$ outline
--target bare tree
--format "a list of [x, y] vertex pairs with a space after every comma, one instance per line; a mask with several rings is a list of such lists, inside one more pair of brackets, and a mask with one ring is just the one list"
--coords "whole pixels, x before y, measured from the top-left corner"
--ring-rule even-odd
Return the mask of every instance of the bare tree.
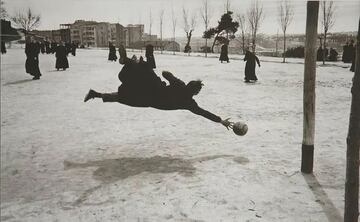
[[175, 15], [173, 7], [172, 8], [171, 15], [172, 23], [173, 39], [173, 53], [175, 56], [175, 37], [176, 33], [177, 19]]
[[315, 128], [315, 94], [316, 72], [316, 49], [317, 31], [318, 21], [319, 1], [308, 1], [307, 4], [306, 30], [305, 45], [304, 79], [303, 100], [303, 132], [302, 151], [301, 172], [308, 173], [313, 173], [314, 140]]
[[335, 18], [334, 14], [335, 10], [334, 1], [321, 1], [321, 3], [320, 3], [322, 15], [321, 20], [322, 25], [324, 34], [323, 41], [323, 64], [325, 64], [326, 50], [326, 40], [328, 31], [332, 28], [335, 22]]
[[243, 14], [238, 13], [237, 16], [236, 14], [239, 24], [239, 25], [241, 32], [241, 38], [242, 50], [245, 55], [245, 47], [246, 35], [247, 29], [245, 15]]
[[255, 52], [256, 46], [256, 35], [262, 21], [264, 19], [263, 8], [262, 4], [260, 4], [258, 0], [254, 1], [253, 1], [251, 6], [247, 13], [248, 19], [249, 27], [251, 34], [252, 47], [252, 51]]
[[346, 169], [345, 196], [344, 222], [357, 222], [359, 218], [359, 158], [360, 136], [360, 19], [359, 19], [357, 39], [356, 49], [355, 68], [355, 73], [353, 79], [353, 83], [351, 91], [352, 97], [349, 125], [347, 139]]
[[6, 9], [4, 8], [4, 4], [3, 0], [0, 0], [0, 18], [3, 19], [7, 18], [8, 16]]
[[27, 33], [31, 31], [40, 25], [40, 15], [37, 15], [33, 14], [33, 12], [29, 7], [26, 12], [24, 12], [18, 11], [15, 15], [11, 17], [11, 19], [17, 27], [21, 28], [22, 29]]
[[[201, 16], [204, 23], [205, 30], [208, 30], [209, 25], [211, 17], [211, 13], [209, 7], [208, 0], [203, 0], [203, 4], [201, 10]], [[207, 57], [207, 43], [208, 39], [206, 37], [205, 39], [205, 57]]]
[[185, 34], [186, 32], [187, 42], [185, 46], [184, 52], [186, 53], [187, 52], [190, 56], [191, 48], [190, 43], [192, 35], [193, 30], [194, 31], [196, 24], [196, 15], [194, 12], [189, 19], [189, 13], [183, 6], [183, 22], [184, 22], [183, 26]]
[[162, 27], [163, 29], [163, 22], [164, 10], [163, 8], [160, 12], [159, 16], [160, 32], [160, 42], [161, 54], [163, 54], [163, 47], [162, 38], [163, 32]]
[[152, 13], [150, 9], [149, 16], [149, 38], [151, 42], [152, 38], [151, 40], [152, 31], [152, 24], [153, 22]]
[[279, 36], [279, 30], [277, 30], [276, 39], [276, 57], [278, 57], [278, 50]]
[[226, 13], [230, 11], [230, 8], [231, 4], [230, 0], [226, 0], [225, 4], [224, 5], [224, 12]]
[[283, 32], [283, 63], [285, 63], [285, 59], [286, 43], [286, 31], [291, 22], [293, 18], [294, 13], [293, 8], [289, 0], [281, 0], [279, 3], [278, 9], [279, 15], [279, 21], [281, 28]]

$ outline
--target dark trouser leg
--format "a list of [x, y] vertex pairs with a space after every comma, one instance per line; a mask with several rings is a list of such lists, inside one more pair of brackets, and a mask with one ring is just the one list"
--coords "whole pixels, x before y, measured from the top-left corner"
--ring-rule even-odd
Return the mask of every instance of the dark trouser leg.
[[119, 102], [119, 96], [118, 92], [114, 92], [112, 93], [104, 93], [100, 94], [100, 98], [102, 98], [103, 102]]

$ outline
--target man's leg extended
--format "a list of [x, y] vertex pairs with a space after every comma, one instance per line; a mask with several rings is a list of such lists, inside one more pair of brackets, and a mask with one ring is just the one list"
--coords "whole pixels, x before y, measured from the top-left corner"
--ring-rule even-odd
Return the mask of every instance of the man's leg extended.
[[119, 102], [119, 97], [118, 92], [108, 93], [101, 93], [97, 92], [94, 90], [90, 89], [86, 96], [85, 95], [84, 102], [86, 102], [91, 99], [98, 98], [102, 98], [103, 102]]

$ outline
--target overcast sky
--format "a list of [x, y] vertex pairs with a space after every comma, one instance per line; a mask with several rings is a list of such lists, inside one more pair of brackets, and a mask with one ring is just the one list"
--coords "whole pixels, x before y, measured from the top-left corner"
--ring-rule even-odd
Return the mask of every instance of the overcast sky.
[[[141, 23], [145, 25], [145, 32], [149, 33], [150, 15], [150, 10], [152, 17], [152, 34], [159, 34], [159, 18], [160, 10], [165, 9], [163, 31], [163, 37], [172, 37], [172, 21], [171, 12], [173, 7], [177, 20], [176, 36], [183, 36], [183, 25], [182, 8], [184, 7], [193, 13], [197, 13], [197, 25], [193, 35], [197, 36], [201, 36], [204, 29], [204, 25], [200, 15], [200, 10], [203, 0], [97, 0], [4, 0], [4, 5], [7, 11], [10, 15], [17, 11], [25, 9], [29, 7], [36, 13], [41, 14], [41, 25], [37, 28], [41, 30], [54, 29], [58, 29], [60, 23], [72, 23], [78, 19], [100, 21], [113, 23], [117, 22], [123, 25]], [[336, 21], [334, 26], [329, 32], [353, 31], [357, 31], [360, 13], [360, 1], [353, 1], [335, 0], [336, 10]], [[259, 33], [275, 34], [281, 31], [278, 21], [277, 1], [271, 0], [262, 0], [265, 18], [260, 27]], [[305, 33], [306, 7], [306, 1], [302, 0], [295, 1], [291, 1], [294, 6], [294, 18], [288, 29], [288, 33]], [[226, 0], [208, 0], [212, 12], [211, 21], [211, 26], [215, 26], [220, 17], [224, 12], [224, 7]], [[235, 14], [240, 13], [246, 13], [252, 1], [250, 0], [230, 0], [230, 8]]]

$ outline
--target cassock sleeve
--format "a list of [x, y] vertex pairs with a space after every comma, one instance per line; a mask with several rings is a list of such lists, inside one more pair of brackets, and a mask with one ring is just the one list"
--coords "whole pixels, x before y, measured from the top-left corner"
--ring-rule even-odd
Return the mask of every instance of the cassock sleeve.
[[218, 116], [210, 112], [199, 107], [195, 101], [194, 101], [189, 108], [189, 112], [190, 111], [195, 114], [200, 115], [212, 121], [217, 122], [221, 122], [221, 118]]
[[260, 62], [257, 56], [255, 56], [256, 61], [259, 66], [260, 66]]

